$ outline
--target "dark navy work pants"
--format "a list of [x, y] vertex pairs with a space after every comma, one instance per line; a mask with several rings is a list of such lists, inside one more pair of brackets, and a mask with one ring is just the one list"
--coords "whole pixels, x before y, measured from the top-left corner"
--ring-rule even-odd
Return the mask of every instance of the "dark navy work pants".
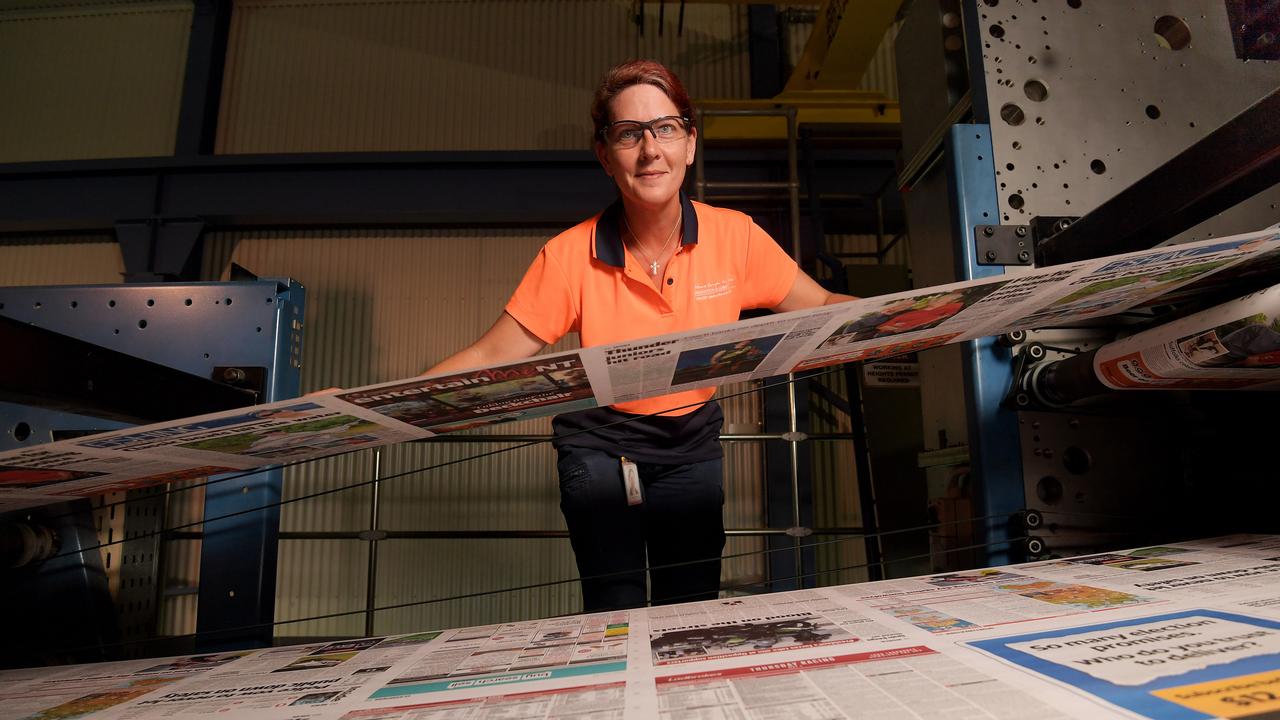
[[628, 506], [619, 458], [599, 450], [576, 447], [560, 447], [558, 464], [562, 511], [565, 517], [582, 582], [584, 611], [639, 607], [646, 603], [645, 566], [648, 559], [653, 605], [717, 598], [725, 537], [722, 516], [723, 496], [722, 459], [677, 465], [637, 463], [644, 494], [643, 504]]

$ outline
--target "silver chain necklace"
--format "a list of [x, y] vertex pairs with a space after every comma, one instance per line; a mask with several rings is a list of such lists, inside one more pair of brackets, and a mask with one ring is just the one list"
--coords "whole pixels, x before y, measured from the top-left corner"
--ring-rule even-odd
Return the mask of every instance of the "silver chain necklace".
[[[657, 278], [660, 267], [659, 263], [656, 259], [652, 259], [644, 252], [638, 237], [630, 228], [625, 211], [624, 210], [622, 219], [627, 232], [635, 241], [634, 248], [640, 253], [642, 257], [649, 265], [651, 276]], [[660, 258], [665, 254], [670, 244], [682, 222], [682, 208], [676, 222], [665, 241], [657, 257]]]

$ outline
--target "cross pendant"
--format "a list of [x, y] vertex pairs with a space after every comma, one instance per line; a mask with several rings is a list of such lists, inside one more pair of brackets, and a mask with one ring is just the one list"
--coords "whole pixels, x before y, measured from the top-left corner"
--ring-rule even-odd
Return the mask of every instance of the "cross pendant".
[[659, 265], [657, 261], [652, 261], [650, 264], [651, 271], [651, 275], [655, 277], [658, 275]]

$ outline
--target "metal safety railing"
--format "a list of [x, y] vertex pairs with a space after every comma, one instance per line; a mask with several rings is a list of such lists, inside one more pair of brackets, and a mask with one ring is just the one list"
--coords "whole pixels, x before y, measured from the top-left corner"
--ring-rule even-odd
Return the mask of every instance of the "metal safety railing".
[[[694, 195], [698, 201], [705, 202], [708, 190], [785, 190], [787, 195], [790, 234], [792, 243], [792, 256], [798, 265], [802, 263], [800, 232], [800, 189], [798, 159], [798, 110], [793, 106], [773, 108], [733, 109], [722, 108], [708, 109], [695, 108], [695, 122], [698, 130], [695, 157]], [[713, 181], [707, 179], [705, 168], [705, 118], [709, 116], [750, 117], [785, 117], [787, 125], [787, 179], [783, 181]], [[804, 576], [804, 564], [802, 538], [807, 532], [802, 527], [800, 492], [799, 443], [805, 440], [799, 433], [795, 376], [792, 372], [788, 376], [787, 399], [787, 413], [788, 431], [775, 438], [788, 442], [792, 520], [792, 527], [783, 533], [793, 538], [793, 553], [797, 576]]]

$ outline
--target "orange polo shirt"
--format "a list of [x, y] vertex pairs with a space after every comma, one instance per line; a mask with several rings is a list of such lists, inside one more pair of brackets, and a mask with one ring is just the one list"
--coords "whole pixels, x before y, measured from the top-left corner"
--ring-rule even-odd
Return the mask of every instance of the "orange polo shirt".
[[[667, 266], [665, 280], [651, 278], [643, 264], [625, 249], [620, 230], [621, 202], [551, 239], [538, 254], [505, 308], [515, 320], [546, 343], [554, 343], [567, 333], [578, 331], [583, 348], [736, 321], [742, 310], [775, 307], [789, 294], [799, 270], [797, 264], [771, 237], [743, 213], [691, 201], [682, 193], [684, 238]], [[613, 405], [618, 410], [635, 414], [684, 415], [715, 395], [712, 387]]]

